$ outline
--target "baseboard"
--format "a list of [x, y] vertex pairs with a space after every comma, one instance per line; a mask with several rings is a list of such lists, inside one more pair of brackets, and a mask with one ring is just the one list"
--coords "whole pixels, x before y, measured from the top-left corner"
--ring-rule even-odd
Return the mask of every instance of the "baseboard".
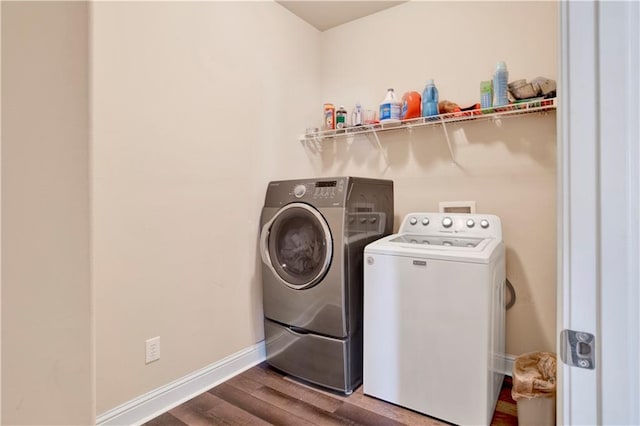
[[504, 358], [505, 371], [503, 372], [505, 375], [512, 376], [513, 369], [514, 363], [516, 356], [508, 354], [505, 354]]
[[96, 425], [139, 425], [169, 410], [265, 360], [265, 343], [262, 341], [231, 355], [221, 360], [170, 383], [131, 400], [96, 417]]

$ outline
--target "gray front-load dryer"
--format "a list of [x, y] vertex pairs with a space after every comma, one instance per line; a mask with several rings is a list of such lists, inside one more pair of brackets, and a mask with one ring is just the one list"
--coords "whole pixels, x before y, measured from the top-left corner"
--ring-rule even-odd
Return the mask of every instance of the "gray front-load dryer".
[[266, 349], [267, 362], [274, 367], [301, 379], [349, 394], [362, 382], [363, 249], [367, 244], [391, 233], [393, 224], [393, 182], [386, 180], [346, 177], [277, 181], [269, 183], [261, 218], [260, 249], [263, 265], [263, 296]]

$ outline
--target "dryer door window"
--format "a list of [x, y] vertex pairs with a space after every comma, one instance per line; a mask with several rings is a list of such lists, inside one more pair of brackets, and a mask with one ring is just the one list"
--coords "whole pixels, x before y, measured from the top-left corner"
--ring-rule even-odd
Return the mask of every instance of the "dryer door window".
[[324, 218], [318, 211], [306, 204], [300, 203], [293, 203], [286, 206], [277, 213], [264, 231], [269, 232], [267, 247], [269, 258], [269, 265], [281, 279], [285, 285], [295, 289], [304, 289], [316, 285], [324, 276], [329, 268], [332, 254], [332, 242], [329, 228]]

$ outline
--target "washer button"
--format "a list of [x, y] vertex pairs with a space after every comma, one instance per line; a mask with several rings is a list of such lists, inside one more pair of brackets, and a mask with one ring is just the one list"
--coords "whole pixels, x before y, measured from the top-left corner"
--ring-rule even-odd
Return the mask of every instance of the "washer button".
[[472, 219], [468, 219], [466, 223], [467, 227], [469, 228], [473, 228], [475, 225], [475, 221]]
[[451, 218], [449, 217], [444, 217], [442, 221], [442, 225], [446, 228], [448, 228], [452, 226], [453, 222]]
[[412, 225], [416, 225], [417, 223], [417, 219], [415, 217], [411, 217], [409, 220], [409, 223]]
[[486, 229], [487, 228], [489, 227], [489, 223], [486, 219], [482, 219], [484, 220], [481, 220], [480, 225], [481, 227]]
[[423, 226], [427, 226], [430, 222], [428, 218], [427, 219], [426, 217], [422, 219], [422, 224]]

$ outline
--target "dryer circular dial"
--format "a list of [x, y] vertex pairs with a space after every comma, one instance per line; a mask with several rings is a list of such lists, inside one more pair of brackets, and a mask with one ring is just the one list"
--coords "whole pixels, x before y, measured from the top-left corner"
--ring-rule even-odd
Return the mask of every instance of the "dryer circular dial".
[[450, 228], [453, 224], [453, 220], [449, 217], [446, 217], [442, 219], [442, 225], [446, 228]]
[[294, 195], [296, 198], [300, 198], [305, 195], [306, 191], [306, 187], [304, 185], [300, 184], [294, 187]]

